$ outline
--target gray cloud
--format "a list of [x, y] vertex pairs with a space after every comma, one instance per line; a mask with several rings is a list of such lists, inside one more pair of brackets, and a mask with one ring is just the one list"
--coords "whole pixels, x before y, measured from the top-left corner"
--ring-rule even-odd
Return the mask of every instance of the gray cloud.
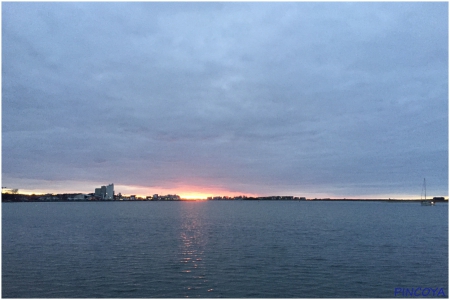
[[335, 196], [403, 194], [416, 195], [423, 177], [427, 177], [437, 195], [448, 195], [448, 26], [447, 3], [3, 3], [2, 173], [4, 185], [26, 185], [26, 180], [113, 182], [117, 184], [169, 188], [184, 185], [216, 187], [235, 192], [262, 194], [304, 194], [325, 193]]

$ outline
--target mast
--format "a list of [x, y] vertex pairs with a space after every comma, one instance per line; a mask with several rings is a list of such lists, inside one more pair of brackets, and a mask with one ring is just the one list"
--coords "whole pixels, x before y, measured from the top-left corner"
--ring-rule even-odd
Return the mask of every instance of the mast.
[[[421, 199], [422, 200], [426, 201], [426, 179], [424, 178], [423, 184], [422, 188]], [[423, 194], [425, 198], [423, 200], [422, 198]]]
[[422, 189], [421, 199], [422, 201], [422, 196], [423, 194], [425, 198], [424, 199], [426, 202], [426, 179], [424, 178]]
[[425, 198], [425, 202], [426, 200], [426, 180], [424, 177], [424, 184]]

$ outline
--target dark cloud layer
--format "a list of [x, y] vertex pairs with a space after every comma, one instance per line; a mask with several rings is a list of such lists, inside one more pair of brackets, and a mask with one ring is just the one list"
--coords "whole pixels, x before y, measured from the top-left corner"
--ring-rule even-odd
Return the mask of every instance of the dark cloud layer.
[[2, 168], [3, 184], [33, 189], [32, 180], [51, 182], [87, 182], [171, 188], [182, 185], [203, 186], [244, 193], [309, 195], [323, 193], [335, 196], [404, 194], [413, 195], [420, 193], [422, 179], [426, 177], [435, 195], [448, 195], [448, 3], [2, 3], [2, 10]]

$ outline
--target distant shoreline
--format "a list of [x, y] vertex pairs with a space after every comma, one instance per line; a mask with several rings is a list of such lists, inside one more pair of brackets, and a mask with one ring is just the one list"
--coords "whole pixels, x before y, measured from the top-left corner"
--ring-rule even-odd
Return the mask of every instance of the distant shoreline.
[[[317, 202], [419, 202], [424, 199], [395, 199], [391, 198], [385, 199], [366, 199], [332, 198], [296, 199], [267, 199], [270, 197], [253, 197], [238, 199], [180, 199], [162, 200], [144, 199], [122, 200], [116, 199], [118, 200], [69, 200], [67, 199], [54, 197], [53, 199], [43, 199], [35, 195], [12, 194], [2, 193], [2, 203], [19, 202], [90, 202], [143, 202], [141, 201], [150, 202], [157, 202], [180, 201], [222, 201], [220, 202], [229, 201], [272, 201]], [[432, 200], [436, 202], [448, 203], [448, 199], [441, 197], [436, 197], [427, 200]]]

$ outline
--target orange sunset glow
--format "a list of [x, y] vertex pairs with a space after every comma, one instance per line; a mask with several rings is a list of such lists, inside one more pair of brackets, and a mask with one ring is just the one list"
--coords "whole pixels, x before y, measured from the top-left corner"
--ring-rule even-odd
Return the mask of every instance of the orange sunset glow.
[[116, 193], [121, 193], [126, 195], [131, 194], [135, 194], [139, 196], [143, 197], [155, 194], [163, 195], [170, 194], [175, 194], [179, 195], [182, 199], [193, 200], [205, 200], [209, 197], [220, 196], [234, 196], [245, 195], [253, 197], [257, 195], [243, 192], [235, 191], [228, 190], [219, 188], [208, 188], [197, 186], [190, 186], [186, 185], [175, 187], [171, 189], [159, 187], [143, 187], [120, 185], [115, 186]]

